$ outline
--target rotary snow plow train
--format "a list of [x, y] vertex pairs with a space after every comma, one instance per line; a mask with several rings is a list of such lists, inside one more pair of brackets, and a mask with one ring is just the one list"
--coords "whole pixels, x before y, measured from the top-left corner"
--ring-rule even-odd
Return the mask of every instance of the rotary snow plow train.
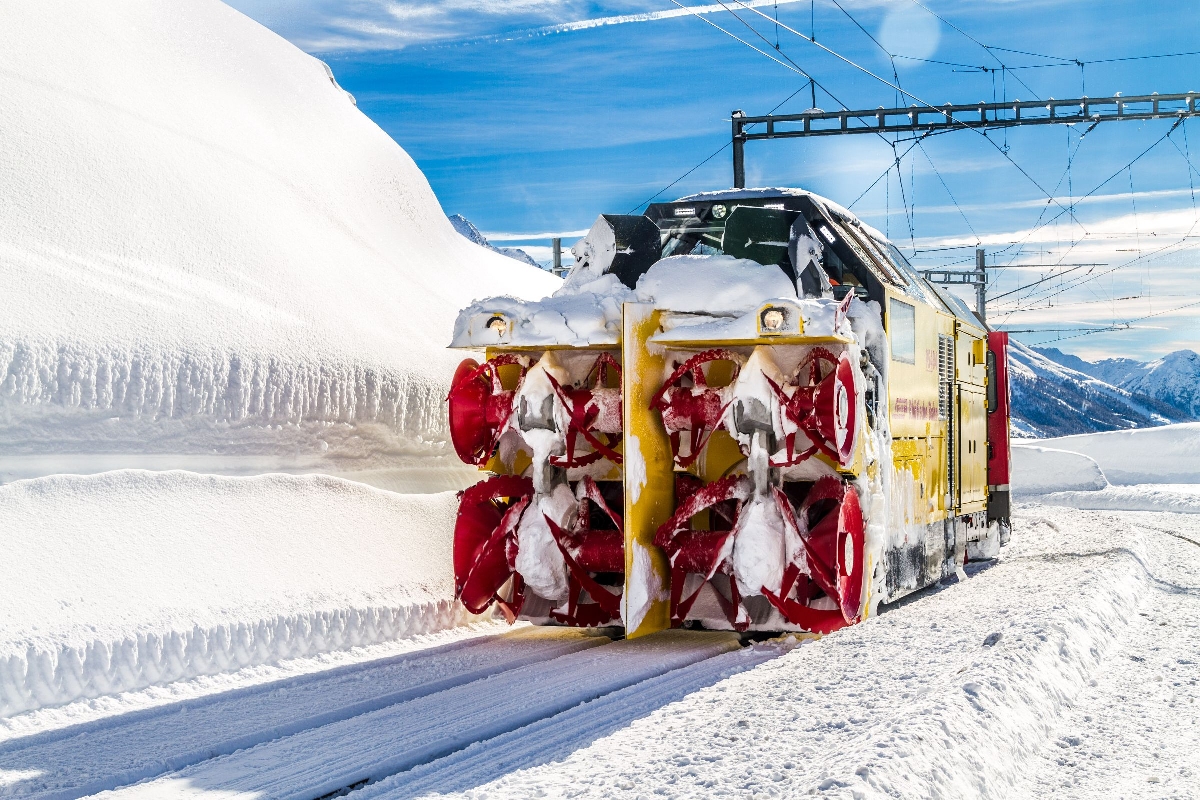
[[862, 620], [879, 606], [959, 570], [967, 558], [990, 555], [1008, 532], [1008, 402], [1005, 333], [989, 332], [958, 298], [928, 283], [883, 236], [831, 202], [797, 189], [708, 193], [650, 206], [644, 216], [602, 215], [574, 249], [575, 265], [556, 294], [535, 303], [502, 297], [476, 303], [459, 313], [452, 347], [483, 351], [457, 369], [448, 399], [452, 441], [460, 457], [491, 475], [462, 494], [453, 544], [457, 597], [474, 613], [497, 605], [509, 619], [577, 626], [623, 626], [631, 637], [674, 626], [825, 633]]

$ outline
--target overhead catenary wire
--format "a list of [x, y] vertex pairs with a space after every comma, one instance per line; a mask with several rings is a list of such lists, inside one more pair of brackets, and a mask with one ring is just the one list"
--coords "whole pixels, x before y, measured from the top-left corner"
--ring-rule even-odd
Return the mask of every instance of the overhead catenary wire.
[[[920, 97], [877, 75], [873, 72], [789, 26], [781, 22], [780, 27], [878, 81], [934, 112], [945, 114], [949, 122], [962, 124], [963, 129], [977, 132], [1039, 190], [1053, 202], [1058, 202], [1029, 172], [1022, 167], [1003, 149], [983, 132], [966, 125]], [[740, 0], [732, 0], [738, 5], [769, 20], [771, 18]], [[671, 0], [678, 5], [678, 0]]]
[[[1094, 194], [1167, 139], [1184, 118], [1177, 119], [1170, 129], [1126, 164], [1114, 172], [1088, 192], [1071, 202], [1070, 208], [1074, 209], [1080, 202]], [[1054, 222], [1067, 212], [1066, 207], [1048, 220], [1037, 223], [1016, 243], [1008, 245], [999, 252], [1004, 252], [1026, 240], [1040, 229]]]
[[[1075, 216], [1075, 210], [1080, 202], [1092, 196], [1106, 185], [1122, 171], [1129, 168], [1128, 166], [1118, 171], [1104, 181], [1103, 181], [1086, 194], [1078, 198], [1069, 197], [1066, 206], [1052, 193], [1045, 190], [1040, 183], [1018, 164], [1009, 157], [994, 142], [989, 139], [989, 143], [998, 150], [1032, 183], [1046, 196], [1048, 201], [1043, 211], [1043, 218], [1045, 213], [1051, 205], [1057, 205], [1060, 210], [1049, 219], [1040, 221], [1018, 241], [1010, 244], [1004, 248], [1004, 252], [1010, 250], [1015, 246], [1020, 247], [1022, 241], [1028, 240], [1038, 230], [1048, 225], [1058, 222], [1064, 215], [1069, 215], [1081, 229], [1083, 226]], [[912, 93], [903, 89], [899, 82], [897, 74], [897, 80], [893, 83], [881, 77], [867, 69], [842, 56], [829, 48], [815, 41], [815, 36], [806, 36], [785, 24], [769, 17], [756, 9], [747, 6], [739, 0], [733, 0], [738, 5], [769, 20], [773, 24], [777, 24], [776, 33], [781, 28], [805, 40], [836, 57], [885, 85], [888, 86], [904, 96], [919, 102], [934, 112], [939, 111], [936, 107], [926, 102]], [[1159, 248], [1151, 253], [1143, 253], [1137, 258], [1120, 265], [1116, 265], [1113, 269], [1093, 275], [1085, 275], [1082, 280], [1068, 282], [1068, 285], [1048, 295], [1049, 300], [1063, 292], [1102, 277], [1107, 274], [1113, 271], [1124, 267], [1131, 263], [1141, 260], [1145, 257], [1152, 257], [1171, 248], [1174, 245], [1167, 245], [1162, 248]], [[938, 179], [946, 190], [957, 210], [978, 240], [978, 235], [974, 230], [966, 216], [963, 209], [946, 184], [944, 178], [937, 169], [925, 148], [921, 146], [922, 151], [937, 175]], [[778, 59], [771, 58], [771, 54], [764, 51], [736, 35], [729, 32], [717, 25], [713, 24], [708, 20], [704, 20], [706, 23], [711, 25], [723, 33], [762, 55], [764, 55], [774, 62], [780, 63]], [[809, 86], [817, 86], [816, 82], [812, 78], [808, 71], [802, 68], [794, 61], [783, 53], [777, 42], [771, 49], [774, 49], [792, 65], [793, 69], [796, 73], [808, 78], [810, 82]], [[1084, 137], [1096, 126], [1093, 122], [1080, 136], [1074, 152], [1069, 158], [1067, 167], [1064, 171], [1064, 175], [1067, 179], [1069, 184], [1071, 182], [1070, 169], [1074, 153], [1077, 153]], [[1174, 129], [1180, 123], [1176, 120], [1176, 124], [1161, 138], [1145, 150], [1133, 158], [1130, 163], [1135, 163], [1156, 147], [1164, 139], [1168, 139]], [[755, 32], [756, 35], [770, 46], [772, 44], [764, 38], [755, 28], [739, 15], [727, 7], [725, 2], [719, 4], [724, 8], [750, 30]], [[856, 198], [855, 203], [860, 202], [863, 196], [878, 184], [879, 180], [881, 180], [889, 174], [891, 169], [898, 166], [894, 156], [893, 161], [879, 178], [872, 182], [872, 183], [863, 194]], [[886, 49], [881, 46], [879, 42], [857, 23], [853, 16], [848, 14], [845, 9], [840, 3], [835, 3], [843, 13], [847, 13], [847, 15], [855, 25], [867, 35], [876, 45], [881, 47], [886, 53]], [[916, 252], [915, 235], [913, 228], [911, 212], [908, 211], [907, 197], [905, 200], [906, 210], [906, 219], [909, 223], [910, 231], [910, 239]], [[709, 161], [724, 150], [725, 145], [708, 157], [702, 162], [679, 179], [680, 180], [687, 175], [703, 164]], [[1012, 51], [1027, 55], [1045, 58], [1057, 58], [1053, 56], [1047, 56], [1029, 51]], [[1077, 241], [1073, 241], [1071, 246], [1074, 247], [1080, 242], [1087, 239], [1091, 236], [1090, 232], [1084, 229], [1082, 238]], [[1188, 55], [1191, 53], [1180, 53], [1178, 54], [1155, 54], [1147, 57], [1172, 57], [1177, 56]], [[902, 196], [906, 195], [902, 174], [898, 171]], [[1126, 58], [1117, 58], [1111, 59], [1111, 61], [1140, 59], [1144, 57], [1130, 57]], [[1079, 64], [1077, 60], [1069, 60], [1064, 59], [1062, 65]], [[1050, 280], [1058, 279], [1061, 280], [1066, 273], [1060, 273], [1052, 277], [1051, 275]], [[1188, 159], [1189, 163], [1189, 182], [1192, 187], [1194, 193], [1194, 181], [1191, 181], [1190, 159]], [[1037, 284], [1031, 284], [1014, 291], [1026, 291]], [[1180, 244], [1190, 236], [1190, 231], [1177, 243]], [[1047, 300], [1047, 296], [1038, 297], [1039, 302], [1043, 302]], [[1180, 146], [1171, 138], [1173, 146], [1178, 150]], [[1012, 50], [1009, 48], [994, 48], [1007, 52]], [[923, 136], [913, 138], [918, 142], [925, 137]], [[678, 6], [683, 7], [677, 0], [671, 0]], [[902, 154], [906, 155], [911, 151], [911, 147]], [[832, 93], [828, 92], [824, 87], [820, 87], [824, 90], [833, 97]], [[1187, 159], [1187, 152], [1180, 153]], [[931, 248], [922, 252], [934, 252]], [[1041, 291], [1037, 291], [1033, 294], [1045, 294]], [[1096, 61], [1110, 61], [1110, 59], [1104, 59]], [[892, 54], [888, 53], [889, 59], [892, 59]], [[997, 59], [999, 63], [1003, 64], [1003, 60]], [[978, 43], [985, 48], [991, 47]], [[958, 28], [951, 24], [946, 21], [951, 27]], [[893, 60], [893, 70], [895, 73], [894, 64]], [[990, 48], [987, 52], [991, 53]], [[1020, 65], [1023, 66], [1032, 66], [1030, 65]], [[838, 101], [840, 105], [845, 106]]]
[[[1072, 336], [1059, 337], [1055, 341], [1077, 338], [1084, 336], [1130, 329], [1133, 324], [1148, 319], [1178, 312], [1185, 309], [1200, 306], [1200, 299], [1170, 309], [1149, 314], [1119, 323], [1098, 328], [1081, 331]], [[1074, 329], [1020, 329], [1006, 331], [1010, 333], [1037, 333], [1060, 332], [1071, 332], [1078, 331], [1078, 327]]]
[[[787, 64], [723, 28], [675, 0], [670, 0], [676, 5], [692, 14], [714, 28], [774, 62], [799, 74], [816, 84], [815, 80], [792, 60], [780, 51], [780, 54], [792, 64]], [[648, 198], [630, 209], [629, 214], [650, 203], [663, 193], [679, 183], [718, 155], [730, 146], [731, 142], [727, 142], [719, 148], [680, 176]], [[772, 113], [798, 94], [804, 87], [800, 88], [773, 109]]]
[[[1005, 49], [990, 46], [985, 44], [958, 26], [917, 0], [911, 0], [911, 2], [954, 30], [980, 47], [992, 58], [1000, 64], [1002, 76], [1009, 67], [991, 51], [995, 49]], [[1015, 79], [1030, 92], [1037, 99], [1041, 99], [1035, 91], [1014, 75]], [[1048, 56], [1044, 58], [1054, 58]]]
[[[783, 62], [691, 9], [676, 0], [670, 0], [676, 5], [722, 33], [754, 51], [808, 79], [813, 92], [817, 86], [844, 109], [849, 107], [839, 99], [825, 86], [818, 82], [805, 70], [785, 53], [781, 49], [777, 42], [773, 47], [788, 63]], [[680, 182], [729, 147], [731, 143], [727, 142], [682, 175], [644, 201], [633, 207], [628, 213], [632, 213], [651, 202], [664, 192]], [[716, 0], [723, 8], [770, 46], [770, 42], [758, 31], [734, 12], [721, 0]], [[767, 113], [773, 113], [802, 91], [803, 86]], [[888, 141], [882, 134], [878, 134], [884, 141]], [[776, 17], [777, 30], [779, 24]]]

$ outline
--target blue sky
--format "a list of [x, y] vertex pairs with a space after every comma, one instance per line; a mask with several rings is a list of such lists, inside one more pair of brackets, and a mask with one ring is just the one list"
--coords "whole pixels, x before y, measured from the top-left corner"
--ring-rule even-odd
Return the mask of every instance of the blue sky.
[[[728, 119], [730, 110], [800, 112], [813, 104], [806, 79], [730, 37], [732, 33], [786, 63], [789, 59], [818, 80], [817, 107], [827, 110], [897, 105], [896, 91], [787, 31], [783, 25], [804, 32], [847, 58], [932, 104], [1200, 90], [1200, 55], [1094, 63], [1109, 59], [1200, 50], [1192, 33], [1200, 26], [1200, 4], [1193, 2], [966, 2], [895, 0], [753, 3], [769, 20], [733, 0], [683, 9], [668, 0], [592, 3], [551, 0], [412, 2], [305, 0], [235, 0], [232, 5], [328, 62], [362, 109], [404, 147], [422, 167], [447, 212], [464, 214], [488, 235], [546, 257], [546, 234], [563, 233], [569, 242], [601, 212], [628, 213], [657, 193], [660, 200], [731, 184]], [[989, 134], [958, 132], [927, 139], [891, 170], [893, 148], [873, 135], [752, 143], [748, 145], [747, 184], [801, 186], [848, 205], [928, 266], [972, 260], [977, 242], [993, 253], [996, 265], [1099, 263], [993, 301], [991, 321], [1030, 332], [1019, 337], [1094, 358], [1121, 355], [1145, 359], [1200, 344], [1200, 305], [1181, 307], [1200, 298], [1200, 227], [1193, 187], [1200, 182], [1199, 118], [1168, 132], [1171, 121], [1105, 123], [1081, 137], [1082, 127], [1042, 126]], [[996, 271], [995, 296], [1066, 270], [1034, 267]], [[1077, 197], [1095, 191], [1075, 212], [1034, 230]], [[1133, 321], [1126, 329], [1079, 336], [1082, 332]]]

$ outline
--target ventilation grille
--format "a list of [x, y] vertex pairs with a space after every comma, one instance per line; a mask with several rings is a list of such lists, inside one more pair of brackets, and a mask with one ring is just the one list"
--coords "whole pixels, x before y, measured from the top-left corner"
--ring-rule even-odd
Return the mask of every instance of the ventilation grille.
[[952, 404], [952, 387], [954, 376], [954, 337], [939, 335], [938, 354], [939, 389], [938, 416], [939, 420], [950, 420]]

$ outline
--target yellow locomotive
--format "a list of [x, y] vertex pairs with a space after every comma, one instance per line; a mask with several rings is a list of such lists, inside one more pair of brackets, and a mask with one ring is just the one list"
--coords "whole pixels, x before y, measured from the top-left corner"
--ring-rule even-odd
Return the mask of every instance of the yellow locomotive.
[[744, 630], [828, 632], [865, 618], [879, 606], [960, 570], [968, 556], [990, 556], [1008, 530], [1008, 416], [1005, 335], [989, 331], [961, 300], [925, 280], [886, 238], [832, 202], [799, 189], [717, 191], [650, 206], [643, 216], [602, 215], [573, 250], [576, 262], [559, 291], [538, 302], [496, 297], [473, 304], [458, 316], [452, 347], [484, 351], [459, 365], [448, 400], [452, 439], [460, 457], [491, 475], [461, 494], [454, 550], [457, 595], [476, 614], [495, 604], [510, 618], [545, 624], [625, 627], [628, 637], [679, 626]]

